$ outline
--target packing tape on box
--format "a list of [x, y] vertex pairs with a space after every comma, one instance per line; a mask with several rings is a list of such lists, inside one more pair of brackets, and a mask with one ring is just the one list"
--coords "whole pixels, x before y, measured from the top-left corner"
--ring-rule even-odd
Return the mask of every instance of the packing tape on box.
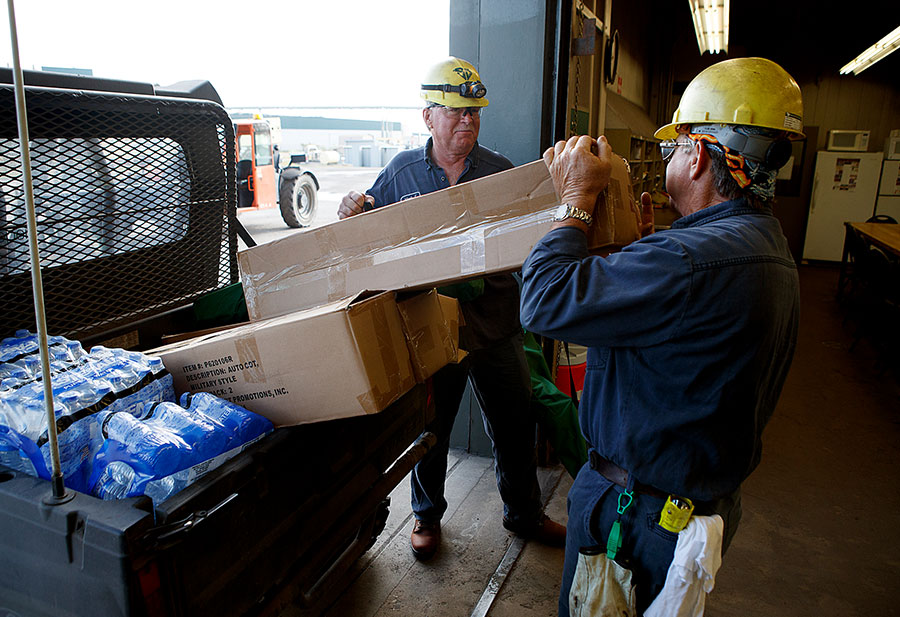
[[439, 234], [435, 233], [426, 239], [419, 238], [416, 242], [383, 250], [373, 254], [367, 263], [375, 266], [399, 261], [417, 255], [435, 252], [442, 249], [458, 247], [459, 251], [459, 273], [463, 275], [482, 272], [485, 267], [485, 253], [484, 226], [477, 226], [465, 231], [457, 231], [451, 235]]
[[260, 358], [260, 354], [255, 336], [246, 336], [238, 338], [234, 341], [236, 354], [238, 359], [238, 363], [246, 367], [251, 367], [242, 369], [241, 378], [248, 383], [266, 383], [267, 379]]
[[460, 244], [460, 269], [461, 273], [466, 274], [479, 273], [485, 271], [485, 231], [483, 227], [479, 227], [468, 231], [459, 238], [462, 240], [469, 240]]
[[470, 225], [474, 214], [479, 212], [477, 200], [470, 186], [466, 184], [452, 186], [448, 191], [447, 196], [451, 204], [451, 211], [454, 212], [454, 218], [458, 226], [466, 226]]
[[339, 248], [337, 239], [333, 229], [327, 226], [323, 226], [316, 231], [313, 235], [316, 241], [316, 245], [318, 249], [318, 255], [314, 260], [315, 264], [306, 263], [304, 267], [310, 267], [314, 268], [316, 264], [320, 262], [324, 264], [334, 259], [339, 252]]
[[[329, 268], [344, 263], [350, 259], [360, 258], [377, 252], [387, 247], [410, 241], [408, 233], [402, 229], [381, 235], [376, 239], [360, 244], [351, 244], [347, 242], [346, 233], [342, 234], [343, 238], [339, 239], [335, 225], [326, 225], [303, 233], [308, 233], [314, 238], [317, 249], [317, 253], [314, 257], [306, 256], [303, 262], [283, 271], [288, 274], [297, 269], [303, 271]], [[368, 217], [376, 217], [380, 211], [376, 210], [365, 214]], [[366, 219], [360, 219], [347, 224], [356, 224]]]
[[295, 283], [299, 282], [303, 282], [324, 276], [326, 278], [327, 290], [327, 297], [329, 301], [335, 301], [348, 296], [347, 289], [347, 276], [350, 269], [350, 264], [346, 263], [330, 267], [310, 273], [317, 275], [314, 277], [300, 276]]

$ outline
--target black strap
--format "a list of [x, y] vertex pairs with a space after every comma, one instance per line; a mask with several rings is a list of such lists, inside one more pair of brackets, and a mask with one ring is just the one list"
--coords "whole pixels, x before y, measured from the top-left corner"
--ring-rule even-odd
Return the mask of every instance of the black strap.
[[564, 341], [563, 343], [566, 354], [567, 361], [568, 365], [568, 372], [570, 383], [570, 393], [576, 407], [577, 409], [579, 402], [572, 372], [571, 361], [569, 352], [568, 343]]
[[243, 225], [235, 215], [232, 220], [232, 225], [236, 230], [238, 235], [244, 242], [248, 247], [253, 247], [257, 245], [256, 241], [252, 237]]

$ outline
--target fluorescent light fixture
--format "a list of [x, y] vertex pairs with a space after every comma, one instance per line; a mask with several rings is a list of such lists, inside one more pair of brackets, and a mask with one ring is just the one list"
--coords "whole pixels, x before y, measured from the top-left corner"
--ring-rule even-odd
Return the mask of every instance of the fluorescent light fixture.
[[851, 72], [855, 75], [857, 75], [876, 62], [882, 59], [900, 47], [900, 25], [894, 30], [867, 49], [854, 59], [840, 69], [840, 74], [847, 74]]
[[728, 51], [729, 27], [729, 14], [730, 0], [688, 0], [690, 7], [699, 48], [701, 55], [708, 50], [712, 54]]

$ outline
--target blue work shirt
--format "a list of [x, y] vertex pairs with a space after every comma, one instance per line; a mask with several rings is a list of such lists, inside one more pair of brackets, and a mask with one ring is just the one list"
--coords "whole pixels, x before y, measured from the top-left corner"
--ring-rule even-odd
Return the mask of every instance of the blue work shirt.
[[[515, 334], [520, 330], [518, 285], [510, 273], [484, 277], [484, 292], [476, 298], [460, 304], [466, 325], [460, 329], [460, 346], [469, 351], [485, 347]], [[433, 142], [430, 137], [425, 147], [399, 152], [378, 175], [373, 185], [366, 193], [375, 198], [375, 207], [380, 207], [450, 187], [450, 183], [444, 170], [431, 159], [430, 155]], [[496, 152], [481, 146], [477, 143], [466, 159], [465, 168], [456, 184], [483, 177], [515, 167], [507, 158]]]
[[605, 258], [589, 256], [584, 232], [574, 228], [552, 230], [535, 246], [523, 267], [522, 322], [529, 331], [588, 346], [586, 377], [580, 412], [583, 435], [598, 453], [633, 474], [635, 480], [674, 494], [705, 502], [733, 493], [760, 461], [762, 431], [773, 412], [787, 374], [795, 347], [799, 320], [799, 294], [797, 270], [779, 223], [769, 209], [758, 209], [741, 199], [711, 206], [677, 220], [670, 230], [654, 233]]

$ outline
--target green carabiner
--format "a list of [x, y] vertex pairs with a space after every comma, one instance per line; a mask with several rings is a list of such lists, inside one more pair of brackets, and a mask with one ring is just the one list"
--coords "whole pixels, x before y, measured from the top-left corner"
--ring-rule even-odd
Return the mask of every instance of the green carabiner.
[[[617, 512], [620, 517], [631, 504], [633, 500], [633, 492], [626, 489], [618, 496], [618, 503]], [[627, 499], [623, 506], [623, 498]]]
[[619, 495], [617, 505], [617, 518], [612, 525], [609, 533], [607, 545], [607, 559], [614, 560], [618, 551], [621, 547], [622, 543], [621, 527], [620, 520], [622, 515], [632, 503], [633, 499], [633, 492], [626, 489]]

